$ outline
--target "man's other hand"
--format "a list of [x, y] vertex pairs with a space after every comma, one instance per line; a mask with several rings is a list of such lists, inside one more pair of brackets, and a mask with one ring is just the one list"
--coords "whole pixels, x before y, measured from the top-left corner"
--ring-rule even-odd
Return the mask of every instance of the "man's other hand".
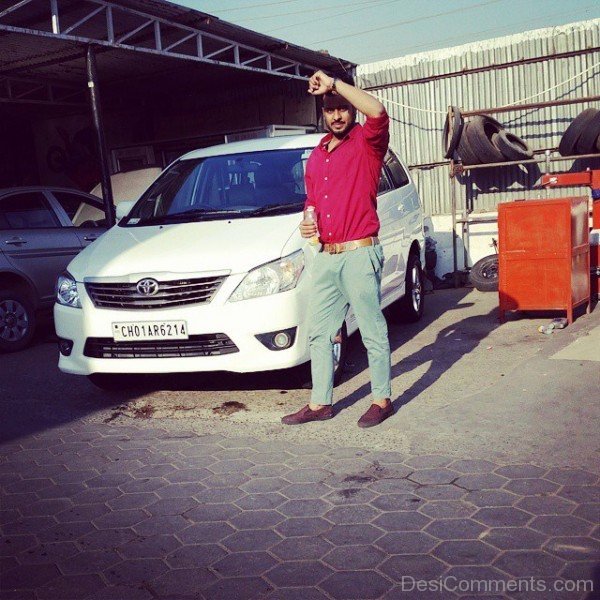
[[321, 71], [318, 71], [313, 74], [309, 80], [308, 93], [314, 95], [322, 95], [332, 90], [334, 79]]
[[302, 238], [311, 238], [317, 234], [317, 227], [314, 221], [304, 219], [301, 223], [299, 227]]

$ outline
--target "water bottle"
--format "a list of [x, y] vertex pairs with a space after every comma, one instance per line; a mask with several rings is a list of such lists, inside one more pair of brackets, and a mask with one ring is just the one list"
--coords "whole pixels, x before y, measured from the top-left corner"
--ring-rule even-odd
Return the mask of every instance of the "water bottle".
[[[316, 220], [315, 209], [313, 206], [309, 206], [305, 212], [305, 219], [316, 224]], [[317, 229], [316, 234], [309, 239], [309, 244], [316, 245], [320, 244], [319, 237], [319, 233]]]

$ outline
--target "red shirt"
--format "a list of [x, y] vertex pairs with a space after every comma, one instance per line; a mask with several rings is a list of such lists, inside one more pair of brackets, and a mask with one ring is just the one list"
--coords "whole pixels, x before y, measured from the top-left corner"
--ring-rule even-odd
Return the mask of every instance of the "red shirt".
[[306, 207], [314, 205], [321, 243], [339, 243], [378, 235], [380, 224], [376, 210], [377, 202], [376, 198], [381, 169], [389, 141], [389, 116], [385, 114], [375, 118], [367, 118], [364, 127], [357, 123], [331, 153], [327, 151], [327, 144], [332, 138], [331, 132], [323, 138], [308, 159], [305, 177], [307, 194]]

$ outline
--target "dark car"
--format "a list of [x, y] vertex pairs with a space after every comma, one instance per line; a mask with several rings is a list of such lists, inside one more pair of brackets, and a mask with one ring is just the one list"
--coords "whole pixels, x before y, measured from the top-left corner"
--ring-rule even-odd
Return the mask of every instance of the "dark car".
[[38, 314], [42, 311], [50, 310], [54, 302], [56, 279], [76, 254], [99, 237], [106, 229], [102, 200], [95, 196], [75, 190], [56, 187], [36, 187], [0, 189], [0, 352], [9, 352], [19, 350], [27, 346], [34, 333]]

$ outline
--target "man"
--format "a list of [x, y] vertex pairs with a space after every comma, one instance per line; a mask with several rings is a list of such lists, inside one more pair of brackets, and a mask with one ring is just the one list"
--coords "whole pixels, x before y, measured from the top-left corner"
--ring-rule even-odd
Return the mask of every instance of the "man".
[[[317, 217], [317, 224], [305, 217], [300, 226], [301, 235], [306, 239], [318, 234], [323, 249], [315, 258], [312, 274], [312, 294], [308, 309], [312, 380], [313, 384], [310, 403], [297, 412], [283, 417], [282, 422], [291, 425], [333, 418], [333, 361], [332, 344], [351, 305], [353, 309], [368, 355], [373, 403], [357, 424], [361, 427], [370, 427], [378, 424], [393, 414], [390, 383], [391, 376], [389, 343], [386, 322], [380, 309], [380, 288], [383, 252], [377, 237], [380, 225], [376, 209], [376, 196], [383, 160], [389, 143], [389, 120], [384, 107], [377, 99], [360, 89], [318, 71], [309, 80], [309, 94], [323, 96], [323, 117], [328, 133], [311, 154], [306, 169], [307, 208], [313, 207]], [[363, 127], [355, 122], [357, 109], [367, 117]]]

